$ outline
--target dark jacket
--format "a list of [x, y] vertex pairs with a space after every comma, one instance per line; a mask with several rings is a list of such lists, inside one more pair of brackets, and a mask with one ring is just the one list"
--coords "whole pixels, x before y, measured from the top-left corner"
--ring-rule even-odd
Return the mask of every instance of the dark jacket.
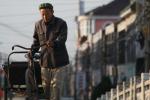
[[[47, 41], [52, 41], [54, 44], [55, 45], [51, 48], [46, 46], [42, 46], [41, 49], [41, 59], [40, 63], [42, 67], [61, 67], [66, 65], [69, 64], [69, 59], [65, 43], [67, 39], [67, 25], [65, 21], [61, 19], [54, 16], [53, 16], [52, 20], [48, 23], [45, 23], [42, 19], [37, 22], [36, 21], [35, 28], [33, 37], [34, 39], [32, 47], [33, 46], [38, 46], [43, 44]], [[38, 48], [34, 49], [33, 48], [33, 52], [36, 52], [40, 49]]]

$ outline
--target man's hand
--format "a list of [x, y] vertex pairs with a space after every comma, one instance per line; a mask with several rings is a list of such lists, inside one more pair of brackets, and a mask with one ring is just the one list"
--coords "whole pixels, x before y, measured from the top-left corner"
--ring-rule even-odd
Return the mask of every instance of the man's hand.
[[53, 47], [54, 44], [52, 44], [54, 43], [48, 40], [46, 43], [46, 46], [49, 47]]
[[27, 54], [28, 59], [32, 60], [30, 59], [32, 59], [34, 55], [32, 51], [30, 50]]
[[53, 42], [49, 41], [47, 41], [46, 44], [48, 52], [51, 53], [53, 45], [54, 45]]

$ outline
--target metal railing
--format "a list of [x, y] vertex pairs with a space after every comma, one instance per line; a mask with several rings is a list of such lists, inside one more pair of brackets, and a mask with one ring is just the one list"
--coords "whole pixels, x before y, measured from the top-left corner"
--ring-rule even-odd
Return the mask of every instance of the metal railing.
[[114, 89], [111, 89], [111, 91], [106, 93], [96, 100], [150, 100], [150, 73], [142, 73], [140, 77], [141, 78], [134, 77], [129, 79], [131, 80], [128, 82], [124, 82], [120, 85], [116, 85], [118, 86]]

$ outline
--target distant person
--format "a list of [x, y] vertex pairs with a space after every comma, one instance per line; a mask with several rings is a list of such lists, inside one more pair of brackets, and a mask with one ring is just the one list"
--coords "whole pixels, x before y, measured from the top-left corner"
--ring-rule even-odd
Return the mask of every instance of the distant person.
[[[69, 59], [68, 54], [65, 43], [66, 43], [67, 37], [67, 26], [66, 22], [62, 19], [54, 16], [54, 14], [53, 5], [49, 3], [42, 3], [41, 5], [40, 3], [39, 9], [42, 19], [36, 22], [33, 37], [33, 42], [32, 46], [33, 50], [28, 55], [32, 57], [35, 53], [39, 51], [40, 47], [38, 46], [45, 44], [45, 45], [41, 47], [41, 54], [40, 63], [41, 67], [42, 83], [44, 87], [44, 91], [45, 97], [46, 100], [60, 100], [60, 98], [62, 90], [62, 85], [64, 77], [63, 73], [67, 68], [63, 66], [67, 66], [69, 63]], [[54, 90], [56, 92], [51, 92], [50, 88], [51, 86], [55, 87]], [[26, 99], [31, 100], [36, 99], [38, 98], [33, 98], [30, 96]], [[28, 76], [30, 77], [32, 75], [28, 74], [27, 73], [27, 78]], [[30, 84], [28, 84], [28, 87], [30, 87]], [[34, 47], [38, 47], [39, 48], [34, 48]]]
[[112, 84], [109, 76], [103, 76], [101, 82], [97, 85], [93, 87], [93, 90], [91, 95], [91, 99], [89, 100], [98, 100], [96, 99], [102, 96], [102, 95], [111, 90], [112, 86]]
[[136, 70], [135, 68], [136, 72], [136, 75], [140, 76], [142, 72], [145, 72], [145, 48], [144, 50], [145, 43], [145, 39], [143, 33], [141, 31], [137, 31], [136, 42], [135, 41], [136, 47]]

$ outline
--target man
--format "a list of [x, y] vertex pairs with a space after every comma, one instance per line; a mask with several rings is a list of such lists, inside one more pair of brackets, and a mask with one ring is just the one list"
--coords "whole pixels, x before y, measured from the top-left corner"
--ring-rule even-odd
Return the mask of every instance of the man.
[[141, 73], [145, 72], [145, 41], [144, 43], [145, 39], [144, 36], [142, 32], [143, 31], [138, 30], [137, 33], [135, 44], [136, 48], [136, 75], [139, 76], [141, 75]]
[[[41, 46], [41, 54], [40, 63], [41, 67], [42, 83], [44, 86], [44, 90], [45, 96], [47, 100], [59, 100], [59, 99], [61, 92], [61, 88], [63, 76], [62, 73], [65, 71], [66, 67], [62, 67], [69, 64], [69, 59], [65, 43], [67, 39], [67, 25], [65, 21], [60, 18], [54, 16], [53, 13], [54, 13], [52, 4], [48, 3], [42, 3], [41, 5], [40, 3], [39, 9], [42, 19], [36, 22], [35, 26], [34, 35], [33, 34], [34, 42], [33, 40], [31, 55], [34, 55], [39, 50], [39, 46]], [[55, 95], [54, 92], [51, 92], [50, 88], [51, 86], [55, 87]]]

